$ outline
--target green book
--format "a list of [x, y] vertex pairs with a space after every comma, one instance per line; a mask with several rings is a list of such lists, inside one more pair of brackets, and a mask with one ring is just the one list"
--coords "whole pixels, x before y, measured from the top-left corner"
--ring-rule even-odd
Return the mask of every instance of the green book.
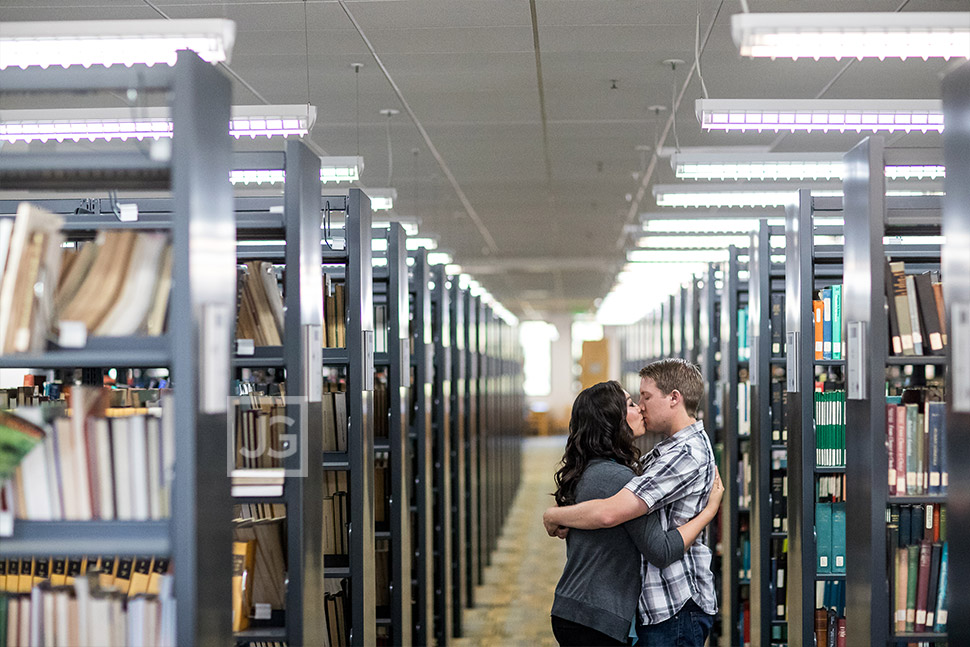
[[914, 404], [905, 404], [906, 424], [905, 423], [906, 436], [906, 495], [918, 495], [917, 484], [917, 467], [918, 457], [917, 453], [918, 439], [917, 435], [918, 427], [918, 405]]
[[5, 480], [13, 475], [16, 468], [25, 456], [45, 438], [45, 432], [43, 427], [21, 414], [26, 410], [20, 409], [17, 414], [10, 411], [0, 411], [0, 481]]
[[906, 609], [906, 631], [912, 633], [915, 629], [917, 585], [918, 581], [919, 551], [919, 543], [907, 546], [908, 577], [907, 582]]

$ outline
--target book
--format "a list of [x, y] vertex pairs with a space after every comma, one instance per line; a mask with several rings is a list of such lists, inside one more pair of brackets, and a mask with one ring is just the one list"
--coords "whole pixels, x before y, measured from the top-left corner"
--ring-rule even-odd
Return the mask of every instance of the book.
[[46, 436], [45, 428], [40, 424], [40, 411], [29, 412], [21, 409], [18, 413], [7, 411], [0, 411], [0, 482], [13, 475], [16, 468], [33, 449], [43, 441]]
[[941, 282], [934, 281], [932, 284], [934, 299], [941, 328], [941, 334], [943, 345], [946, 346], [948, 342], [947, 335], [947, 329], [946, 314], [943, 291]]
[[832, 287], [832, 359], [844, 359], [843, 336], [842, 295], [842, 284], [837, 284]]
[[932, 547], [930, 542], [924, 540], [919, 543], [917, 586], [916, 585], [915, 626], [914, 624], [915, 631], [920, 632], [924, 631], [926, 626], [927, 606]]
[[833, 359], [832, 303], [832, 287], [826, 287], [821, 290], [821, 300], [823, 304], [822, 323], [822, 335], [823, 339], [822, 354], [822, 359]]
[[816, 546], [817, 559], [816, 564], [817, 572], [821, 574], [833, 573], [832, 554], [832, 514], [833, 510], [832, 503], [818, 502], [815, 508]]
[[900, 332], [902, 355], [915, 355], [912, 325], [912, 318], [909, 311], [909, 302], [907, 291], [905, 268], [905, 263], [901, 261], [888, 263], [892, 281], [892, 291], [890, 296], [893, 300], [898, 328]]
[[934, 632], [946, 632], [947, 620], [948, 571], [948, 545], [945, 541], [942, 546], [939, 574], [939, 583], [938, 587], [937, 600], [934, 617], [935, 622], [934, 627]]
[[255, 541], [234, 541], [232, 547], [232, 631], [237, 632], [248, 628], [250, 612], [252, 604], [252, 584], [251, 580], [255, 555]]
[[946, 491], [943, 485], [943, 459], [945, 402], [926, 402], [926, 419], [929, 451], [928, 470], [928, 494], [942, 494]]
[[844, 501], [838, 501], [831, 504], [832, 509], [831, 518], [831, 527], [832, 537], [831, 541], [832, 563], [832, 573], [846, 573], [846, 567], [845, 559], [846, 555], [846, 505]]
[[916, 612], [916, 596], [918, 585], [919, 545], [917, 544], [906, 545], [907, 557], [906, 599], [905, 630], [911, 632], [915, 630]]
[[824, 333], [823, 329], [824, 301], [816, 299], [812, 303], [813, 308], [814, 328], [815, 356], [816, 361], [824, 359]]
[[914, 353], [917, 355], [923, 355], [923, 340], [919, 309], [917, 299], [914, 275], [905, 275], [906, 287], [906, 293], [909, 309], [913, 339]]
[[885, 292], [887, 307], [887, 317], [889, 324], [889, 354], [898, 356], [903, 354], [901, 332], [899, 327], [893, 290], [893, 273], [887, 258], [884, 271], [885, 279]]
[[895, 559], [895, 607], [894, 622], [895, 632], [900, 633], [906, 631], [906, 622], [908, 579], [909, 575], [908, 570], [908, 552], [906, 547], [903, 546], [897, 549]]
[[942, 355], [945, 351], [943, 340], [943, 330], [936, 304], [936, 299], [933, 289], [931, 277], [929, 271], [913, 276], [916, 291], [920, 318], [925, 328], [923, 343], [928, 350], [926, 354], [937, 355]]

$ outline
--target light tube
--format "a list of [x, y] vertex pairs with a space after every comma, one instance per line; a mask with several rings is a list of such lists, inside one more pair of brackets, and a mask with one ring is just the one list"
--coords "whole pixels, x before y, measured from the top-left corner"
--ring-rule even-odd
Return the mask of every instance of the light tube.
[[941, 101], [935, 100], [783, 100], [711, 99], [698, 99], [695, 104], [696, 115], [703, 128], [710, 130], [747, 131], [779, 130], [802, 131], [874, 132], [881, 131], [894, 132], [901, 131], [942, 132], [944, 127]]
[[727, 260], [727, 249], [682, 250], [666, 249], [662, 250], [648, 249], [633, 249], [626, 252], [628, 263], [701, 263], [718, 262]]
[[[842, 183], [815, 183], [809, 184], [781, 185], [774, 183], [762, 186], [720, 184], [716, 183], [706, 184], [689, 183], [672, 185], [654, 185], [653, 192], [657, 205], [664, 207], [707, 208], [714, 207], [783, 207], [797, 200], [797, 190], [802, 189], [811, 189], [812, 195], [818, 197], [842, 197]], [[903, 185], [886, 189], [886, 196], [896, 197], [907, 196], [940, 195], [939, 187], [931, 184], [922, 184], [908, 188]]]
[[[755, 231], [759, 226], [758, 218], [742, 219], [718, 219], [710, 218], [708, 219], [661, 219], [651, 220], [643, 223], [643, 228], [646, 233], [667, 232], [687, 234], [694, 233], [721, 233], [725, 234], [738, 233], [744, 233]], [[785, 225], [785, 218], [768, 218], [769, 225]]]
[[0, 68], [38, 66], [43, 67], [80, 65], [86, 68], [96, 64], [105, 66], [145, 64], [150, 66], [158, 63], [175, 65], [178, 50], [187, 49], [193, 50], [204, 60], [211, 63], [229, 62], [235, 38], [235, 22], [224, 19], [189, 19], [171, 20], [148, 20], [46, 21], [0, 22]]
[[814, 13], [742, 13], [731, 16], [732, 34], [742, 56], [778, 58], [836, 58], [920, 58], [970, 58], [970, 12], [860, 12], [854, 13], [818, 12]]
[[429, 250], [433, 250], [437, 248], [437, 242], [434, 238], [418, 237], [408, 237], [405, 241], [405, 246], [408, 251], [412, 251], [423, 248]]
[[[163, 107], [141, 108], [63, 109], [31, 110], [0, 110], [0, 141], [14, 143], [20, 141], [64, 141], [128, 139], [133, 138], [138, 140], [172, 138], [173, 126], [169, 108]], [[253, 138], [257, 136], [306, 136], [315, 122], [316, 110], [312, 105], [269, 106], [233, 106], [230, 121], [230, 134], [237, 138], [247, 135]]]
[[655, 233], [639, 238], [637, 242], [637, 248], [666, 249], [723, 249], [730, 245], [734, 245], [738, 247], [747, 247], [750, 243], [750, 235], [727, 235], [723, 234], [711, 235], [701, 235], [701, 232], [695, 232], [691, 235], [679, 234], [674, 232], [663, 234]]
[[393, 208], [393, 203], [397, 196], [397, 191], [393, 188], [369, 188], [364, 191], [370, 198], [372, 211], [376, 211], [389, 210]]
[[359, 176], [364, 167], [363, 157], [359, 156], [328, 156], [326, 157], [321, 157], [321, 180], [323, 183], [336, 182], [355, 182], [359, 180]]
[[[675, 153], [670, 159], [677, 178], [704, 180], [785, 180], [803, 179], [812, 180], [842, 179], [844, 172], [843, 153], [785, 153], [751, 154], [727, 152], [701, 154]], [[906, 165], [891, 165], [886, 167], [886, 177], [892, 179], [942, 179], [945, 175], [945, 167], [938, 164], [910, 164]]]

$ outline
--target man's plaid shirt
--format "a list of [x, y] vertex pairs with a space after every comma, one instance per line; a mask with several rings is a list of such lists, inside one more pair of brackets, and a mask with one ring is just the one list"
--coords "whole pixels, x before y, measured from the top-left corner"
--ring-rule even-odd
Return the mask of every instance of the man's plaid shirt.
[[[706, 505], [715, 474], [715, 461], [710, 442], [700, 420], [658, 443], [643, 459], [644, 473], [632, 479], [625, 487], [642, 499], [652, 512], [658, 511], [664, 529], [680, 526], [696, 516]], [[640, 620], [645, 624], [657, 624], [674, 616], [690, 598], [706, 613], [713, 615], [717, 609], [713, 574], [711, 570], [712, 554], [710, 548], [698, 539], [686, 552], [683, 558], [661, 570], [642, 559], [641, 574], [643, 583], [639, 604]]]

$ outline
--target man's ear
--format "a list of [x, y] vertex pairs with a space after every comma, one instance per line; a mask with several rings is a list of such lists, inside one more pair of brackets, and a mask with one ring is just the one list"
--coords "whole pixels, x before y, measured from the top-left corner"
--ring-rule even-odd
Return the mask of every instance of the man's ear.
[[670, 392], [670, 399], [672, 408], [676, 408], [678, 404], [683, 404], [683, 395], [677, 390], [675, 389]]

